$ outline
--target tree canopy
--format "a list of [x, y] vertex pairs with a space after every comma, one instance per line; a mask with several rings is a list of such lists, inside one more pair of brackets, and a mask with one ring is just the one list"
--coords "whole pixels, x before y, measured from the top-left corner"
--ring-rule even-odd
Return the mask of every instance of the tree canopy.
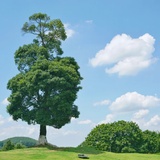
[[47, 14], [37, 13], [29, 17], [29, 22], [25, 22], [25, 23], [22, 28], [22, 31], [25, 33], [30, 33], [37, 36], [36, 37], [33, 41], [35, 42], [35, 43], [44, 47], [51, 52], [55, 52], [59, 55], [62, 55], [63, 53], [63, 52], [60, 46], [61, 46], [61, 40], [65, 40], [67, 37], [67, 35], [66, 35], [63, 23], [59, 19], [51, 20], [50, 21], [50, 17]]
[[20, 73], [8, 81], [7, 88], [11, 90], [11, 94], [8, 100], [10, 103], [7, 107], [8, 112], [13, 118], [15, 120], [21, 119], [29, 124], [40, 124], [41, 128], [40, 135], [46, 135], [46, 125], [52, 126], [56, 128], [60, 128], [70, 121], [72, 117], [78, 118], [79, 114], [78, 107], [73, 103], [77, 98], [77, 93], [81, 88], [80, 83], [82, 79], [79, 71], [79, 67], [77, 63], [73, 57], [61, 57], [63, 52], [61, 48], [61, 41], [66, 39], [66, 35], [65, 30], [63, 24], [60, 20], [50, 20], [49, 16], [41, 13], [37, 13], [29, 17], [29, 22], [25, 23], [22, 29], [25, 33], [29, 33], [37, 35], [31, 44], [26, 44], [18, 48], [18, 49], [15, 53], [15, 62]]
[[156, 153], [160, 151], [160, 133], [155, 132], [151, 131], [145, 131], [143, 132], [136, 123], [132, 122], [127, 122], [122, 120], [122, 121], [115, 122], [106, 124], [102, 124], [97, 126], [90, 132], [86, 138], [86, 140], [80, 145], [83, 146], [89, 146], [94, 147], [100, 150], [107, 151], [116, 152], [120, 153], [121, 152], [132, 152], [151, 153]]

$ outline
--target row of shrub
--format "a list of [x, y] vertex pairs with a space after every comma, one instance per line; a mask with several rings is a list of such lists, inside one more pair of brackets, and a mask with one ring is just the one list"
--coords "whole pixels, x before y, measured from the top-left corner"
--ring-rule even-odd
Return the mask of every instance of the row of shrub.
[[90, 146], [95, 148], [99, 150], [106, 151], [121, 153], [132, 153], [136, 152], [141, 153], [155, 153], [160, 152], [160, 133], [158, 132], [146, 130], [147, 131], [142, 131], [137, 124], [133, 122], [119, 121], [117, 122], [110, 123], [106, 124], [103, 124], [99, 125], [92, 130], [86, 138], [85, 141], [79, 146]]
[[10, 141], [12, 140], [8, 140], [3, 146], [1, 149], [2, 151], [6, 151], [16, 149], [22, 149], [27, 147], [21, 143], [17, 143], [15, 144]]

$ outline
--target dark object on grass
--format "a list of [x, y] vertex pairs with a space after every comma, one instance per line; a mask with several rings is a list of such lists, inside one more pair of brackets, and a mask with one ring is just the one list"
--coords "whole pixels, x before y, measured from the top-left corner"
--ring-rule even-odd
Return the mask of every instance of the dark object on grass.
[[87, 159], [89, 159], [89, 157], [83, 154], [78, 154], [78, 158]]

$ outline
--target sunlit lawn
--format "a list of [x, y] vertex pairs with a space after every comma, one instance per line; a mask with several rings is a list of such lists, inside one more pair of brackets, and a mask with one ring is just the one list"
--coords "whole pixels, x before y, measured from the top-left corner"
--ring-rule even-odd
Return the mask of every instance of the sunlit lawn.
[[26, 148], [28, 149], [23, 149], [7, 151], [1, 151], [0, 154], [0, 160], [54, 160], [52, 159], [57, 160], [80, 160], [80, 158], [78, 158], [78, 153], [83, 153], [87, 155], [91, 160], [160, 160], [160, 154], [125, 154], [119, 153], [121, 154], [106, 152], [99, 152], [86, 150], [73, 148], [68, 148], [55, 150], [51, 150], [46, 148]]

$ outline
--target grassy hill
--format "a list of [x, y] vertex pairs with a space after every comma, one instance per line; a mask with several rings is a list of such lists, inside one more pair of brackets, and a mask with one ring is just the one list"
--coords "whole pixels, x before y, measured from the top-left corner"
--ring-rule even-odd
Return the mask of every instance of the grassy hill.
[[54, 150], [43, 148], [33, 147], [35, 148], [28, 148], [15, 150], [7, 151], [1, 151], [0, 154], [0, 160], [4, 160], [8, 159], [17, 160], [41, 160], [45, 159], [46, 160], [54, 160], [52, 159], [61, 160], [79, 160], [78, 156], [78, 152], [79, 153], [87, 154], [91, 160], [159, 160], [160, 158], [160, 154], [136, 154], [138, 153], [130, 154], [132, 153], [125, 154], [119, 153], [121, 154], [116, 153], [106, 152], [99, 152], [92, 149], [80, 148], [58, 148]]
[[2, 145], [5, 144], [8, 140], [12, 140], [11, 141], [13, 144], [20, 143], [28, 147], [35, 146], [37, 143], [38, 142], [34, 139], [27, 137], [11, 137], [13, 138], [9, 138], [2, 141], [0, 141], [0, 148], [4, 146]]

